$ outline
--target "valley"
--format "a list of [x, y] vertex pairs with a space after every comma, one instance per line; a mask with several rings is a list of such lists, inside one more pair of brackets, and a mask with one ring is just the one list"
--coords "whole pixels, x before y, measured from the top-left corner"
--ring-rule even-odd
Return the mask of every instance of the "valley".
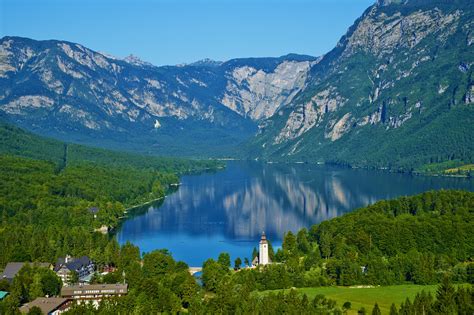
[[[0, 48], [0, 114], [12, 123], [37, 133], [68, 141], [147, 154], [207, 158], [231, 158], [335, 164], [356, 167], [381, 168], [406, 172], [424, 173], [431, 165], [454, 161], [456, 167], [472, 163], [474, 137], [471, 125], [474, 119], [472, 71], [473, 59], [472, 21], [473, 13], [468, 1], [456, 1], [451, 4], [441, 1], [420, 1], [403, 5], [390, 2], [380, 2], [368, 8], [341, 39], [333, 50], [320, 57], [291, 54], [276, 58], [244, 58], [225, 61], [202, 60], [195, 63], [158, 67], [134, 57], [121, 59], [91, 50], [79, 44], [62, 41], [39, 41], [16, 37], [2, 37]], [[459, 174], [469, 175], [469, 170]]]
[[[474, 8], [470, 0], [438, 0], [310, 1], [203, 1], [84, 1], [0, 0], [0, 275], [0, 314], [224, 314], [417, 315], [474, 314], [474, 68]], [[123, 51], [135, 51], [150, 62]]]

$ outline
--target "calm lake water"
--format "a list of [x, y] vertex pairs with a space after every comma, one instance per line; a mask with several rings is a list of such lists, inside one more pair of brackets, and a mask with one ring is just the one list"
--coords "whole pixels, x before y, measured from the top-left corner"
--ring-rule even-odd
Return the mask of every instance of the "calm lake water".
[[455, 188], [474, 191], [474, 181], [465, 179], [416, 176], [375, 171], [303, 164], [268, 164], [257, 162], [237, 162], [231, 161], [223, 171], [181, 177], [182, 184], [177, 191], [168, 196], [162, 201], [135, 211], [135, 215], [123, 223], [117, 234], [118, 241], [122, 244], [129, 241], [140, 247], [142, 252], [165, 248], [170, 250], [176, 260], [183, 260], [191, 266], [200, 266], [208, 258], [217, 258], [220, 252], [230, 252], [232, 261], [237, 257], [250, 258], [253, 247], [258, 245], [261, 232], [265, 231], [274, 246], [279, 247], [284, 233], [290, 230], [295, 231], [332, 218], [373, 203], [378, 200], [416, 194], [427, 190]]

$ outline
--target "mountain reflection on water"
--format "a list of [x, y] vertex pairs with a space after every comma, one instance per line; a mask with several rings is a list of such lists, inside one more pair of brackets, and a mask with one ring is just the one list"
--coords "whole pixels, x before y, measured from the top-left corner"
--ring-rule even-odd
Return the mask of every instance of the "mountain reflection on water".
[[473, 190], [474, 181], [463, 179], [416, 176], [383, 172], [303, 164], [268, 164], [256, 162], [229, 162], [225, 170], [214, 173], [207, 173], [183, 177], [180, 188], [164, 200], [139, 211], [145, 213], [133, 217], [124, 222], [117, 236], [120, 243], [130, 241], [146, 252], [154, 249], [163, 248], [169, 249], [175, 258], [199, 266], [206, 258], [215, 257], [222, 251], [229, 252], [233, 258], [250, 256], [252, 248], [258, 245], [260, 233], [264, 231], [276, 247], [281, 244], [282, 236], [289, 230], [294, 231], [337, 216], [372, 203], [378, 200], [413, 194], [432, 189], [451, 188]]

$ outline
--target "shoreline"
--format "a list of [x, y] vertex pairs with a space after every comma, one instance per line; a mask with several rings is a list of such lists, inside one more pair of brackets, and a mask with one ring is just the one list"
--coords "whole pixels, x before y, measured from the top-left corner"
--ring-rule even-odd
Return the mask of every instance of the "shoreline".
[[[129, 207], [124, 210], [124, 214], [128, 214], [128, 211], [144, 206], [145, 206], [159, 200], [164, 199], [165, 199], [166, 195], [161, 197], [160, 197], [152, 199], [152, 200], [147, 201], [140, 204], [134, 205]], [[175, 186], [179, 186], [179, 183], [178, 185]]]
[[468, 180], [473, 178], [466, 174], [457, 174], [435, 173], [427, 173], [415, 171], [400, 170], [396, 170], [385, 167], [358, 166], [353, 166], [346, 164], [340, 164], [336, 163], [324, 162], [292, 161], [265, 160], [251, 159], [227, 159], [227, 161], [253, 161], [260, 162], [268, 164], [305, 164], [318, 165], [333, 166], [352, 169], [360, 169], [376, 171], [382, 171], [390, 173], [394, 173], [410, 175], [421, 176], [436, 177], [457, 178], [468, 179]]
[[[129, 213], [134, 211], [134, 209], [140, 208], [144, 206], [148, 205], [160, 200], [164, 200], [166, 196], [165, 194], [165, 196], [153, 199], [127, 208], [123, 211], [123, 215], [119, 217], [118, 216], [118, 220], [117, 225], [113, 226], [109, 226], [106, 233], [102, 232], [101, 233], [108, 235], [111, 237], [114, 235], [123, 222], [129, 218]], [[98, 228], [94, 231], [99, 232]], [[99, 228], [100, 229], [103, 227]]]
[[[135, 209], [143, 207], [151, 204], [160, 200], [164, 200], [168, 195], [166, 193], [173, 192], [181, 186], [182, 182], [170, 183], [166, 192], [164, 196], [156, 198], [134, 205], [126, 207], [123, 212], [122, 216], [118, 217], [118, 222], [116, 226], [109, 226], [106, 235], [112, 236], [117, 230], [123, 222], [129, 218], [129, 213], [134, 211]], [[182, 176], [194, 174], [198, 174], [202, 172], [208, 172], [214, 170], [221, 170], [226, 168], [226, 165], [222, 166], [205, 168], [199, 171], [193, 172], [185, 172], [177, 175], [180, 177]]]

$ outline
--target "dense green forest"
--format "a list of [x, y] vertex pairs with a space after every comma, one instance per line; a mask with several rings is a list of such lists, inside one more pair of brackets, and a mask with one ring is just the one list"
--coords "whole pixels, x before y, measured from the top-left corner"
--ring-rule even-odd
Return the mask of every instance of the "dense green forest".
[[207, 169], [214, 169], [218, 167], [223, 167], [223, 164], [214, 160], [194, 160], [141, 155], [98, 148], [74, 144], [69, 144], [56, 140], [39, 136], [31, 133], [0, 120], [0, 154], [12, 155], [53, 162], [59, 169], [67, 165], [81, 164], [85, 161], [108, 166], [127, 167], [146, 169], [152, 168], [164, 172], [171, 172], [179, 174], [200, 171]]
[[[92, 250], [101, 251], [107, 243], [107, 239], [90, 232], [95, 228], [105, 225], [112, 227], [116, 226], [126, 207], [163, 197], [170, 184], [178, 183], [178, 177], [173, 173], [164, 173], [151, 169], [137, 169], [129, 167], [107, 167], [102, 165], [89, 163], [79, 163], [63, 168], [59, 173], [55, 163], [10, 156], [0, 156], [0, 215], [2, 219], [0, 227], [0, 266], [9, 261], [53, 261], [59, 255], [70, 253], [76, 255], [86, 254], [91, 255]], [[97, 208], [98, 212], [94, 214], [92, 208]]]
[[53, 262], [59, 256], [67, 254], [78, 255], [88, 255], [99, 262], [103, 261], [104, 249], [109, 242], [108, 237], [92, 231], [103, 225], [115, 227], [127, 208], [132, 206], [163, 197], [172, 184], [179, 183], [178, 174], [214, 169], [223, 165], [215, 161], [198, 161], [141, 156], [69, 144], [37, 136], [2, 122], [0, 126], [0, 218], [0, 268], [10, 261], [46, 261]]
[[[117, 242], [91, 230], [95, 220], [86, 210], [90, 203], [87, 193], [77, 196], [89, 187], [100, 188], [92, 182], [78, 190], [52, 190], [69, 172], [54, 174], [54, 164], [21, 158], [3, 157], [2, 162], [2, 182], [9, 179], [8, 172], [20, 174], [9, 189], [17, 187], [16, 193], [5, 194], [10, 203], [2, 202], [1, 252], [8, 253], [1, 266], [10, 260], [52, 261], [57, 257], [66, 253], [90, 255], [98, 264], [116, 266], [119, 270], [102, 277], [95, 277], [94, 282], [111, 283], [126, 281], [131, 289], [126, 297], [104, 300], [97, 310], [83, 304], [72, 308], [70, 314], [106, 314], [129, 313], [148, 314], [164, 312], [174, 313], [185, 310], [193, 314], [216, 313], [230, 314], [243, 313], [342, 314], [346, 306], [319, 295], [311, 299], [294, 291], [261, 295], [258, 291], [297, 287], [364, 284], [379, 285], [413, 283], [423, 284], [440, 283], [436, 296], [421, 292], [413, 301], [406, 300], [402, 305], [394, 305], [392, 314], [415, 314], [421, 307], [429, 314], [468, 314], [473, 310], [473, 286], [453, 287], [452, 282], [474, 284], [474, 241], [472, 231], [474, 211], [474, 193], [459, 191], [426, 192], [420, 195], [381, 202], [300, 231], [295, 235], [289, 231], [285, 236], [282, 248], [270, 254], [277, 263], [255, 269], [241, 268], [238, 260], [232, 269], [229, 254], [222, 253], [217, 261], [210, 259], [203, 264], [202, 288], [189, 273], [186, 263], [175, 261], [166, 250], [158, 250], [141, 256], [139, 248], [129, 243], [120, 247]], [[7, 289], [12, 293], [0, 306], [5, 313], [13, 313], [17, 306], [39, 294], [55, 290], [54, 281], [34, 269], [21, 272], [11, 285], [0, 283], [0, 289]], [[110, 200], [109, 218], [116, 204]], [[120, 195], [109, 195], [112, 201]], [[5, 209], [17, 209], [10, 212]]]

